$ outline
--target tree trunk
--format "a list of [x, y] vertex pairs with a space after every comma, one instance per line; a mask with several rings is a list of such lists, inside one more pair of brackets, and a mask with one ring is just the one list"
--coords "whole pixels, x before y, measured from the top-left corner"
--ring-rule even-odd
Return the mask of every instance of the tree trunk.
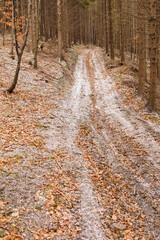
[[143, 97], [144, 95], [145, 88], [146, 76], [146, 43], [145, 20], [145, 15], [144, 2], [138, 2], [137, 6], [138, 16], [138, 31], [139, 35], [138, 40], [138, 45], [139, 63], [139, 82], [138, 91]]
[[120, 20], [120, 50], [121, 62], [122, 64], [125, 62], [125, 58], [124, 47], [125, 49], [124, 45], [125, 47], [124, 34], [124, 18], [122, 12], [122, 8], [123, 10], [122, 5], [122, 0], [118, 0], [119, 4], [119, 8]]
[[19, 74], [20, 68], [21, 63], [22, 55], [19, 55], [18, 58], [16, 70], [15, 74], [14, 79], [11, 85], [7, 91], [10, 93], [12, 93], [15, 88], [17, 84]]
[[159, 0], [155, 1], [157, 2], [156, 5], [157, 3], [156, 10], [156, 16], [157, 22], [156, 26], [157, 42], [157, 70], [158, 82], [160, 85], [160, 2]]
[[107, 7], [107, 1], [105, 1], [105, 47], [107, 55], [109, 51], [108, 34], [108, 18], [107, 13], [108, 15], [108, 8], [107, 10], [108, 5]]
[[62, 18], [61, 13], [62, 15], [61, 10], [61, 0], [57, 0], [57, 21], [58, 37], [58, 58], [61, 59], [62, 57], [62, 27], [61, 16]]
[[12, 20], [11, 33], [11, 55], [15, 54], [14, 53], [14, 18], [13, 20], [14, 16], [13, 7], [12, 9]]
[[156, 93], [157, 75], [157, 63], [156, 58], [157, 50], [156, 31], [156, 0], [154, 0], [150, 2], [150, 18], [149, 20], [150, 26], [149, 41], [150, 39], [149, 45], [150, 63], [150, 78], [149, 95], [149, 107], [153, 110], [157, 109], [156, 108]]
[[[3, 23], [3, 35], [2, 33], [3, 37], [3, 46], [5, 46], [5, 35], [6, 21], [6, 16]], [[5, 0], [3, 2], [3, 6], [5, 10]]]
[[37, 68], [37, 62], [38, 48], [39, 41], [40, 29], [41, 21], [41, 17], [42, 7], [41, 9], [42, 5], [42, 0], [39, 0], [38, 3], [38, 12], [37, 21], [36, 36], [36, 41], [34, 51], [34, 68]]
[[156, 11], [156, 15], [157, 23], [156, 27], [157, 43], [157, 104], [156, 109], [160, 114], [160, 2], [159, 0], [155, 1], [157, 2]]
[[12, 93], [15, 88], [17, 84], [20, 68], [22, 57], [27, 41], [29, 30], [29, 22], [31, 14], [32, 0], [29, 1], [29, 10], [28, 17], [26, 25], [26, 29], [24, 41], [22, 46], [19, 52], [18, 45], [17, 33], [16, 22], [16, 18], [15, 20], [16, 12], [16, 7], [15, 0], [12, 0], [14, 23], [15, 40], [16, 46], [16, 52], [18, 57], [17, 66], [15, 74], [14, 79], [11, 85], [7, 90], [7, 92]]
[[108, 11], [109, 25], [109, 40], [111, 55], [111, 59], [114, 59], [115, 55], [114, 57], [114, 47], [113, 32], [113, 26], [112, 11], [112, 0], [108, 0]]

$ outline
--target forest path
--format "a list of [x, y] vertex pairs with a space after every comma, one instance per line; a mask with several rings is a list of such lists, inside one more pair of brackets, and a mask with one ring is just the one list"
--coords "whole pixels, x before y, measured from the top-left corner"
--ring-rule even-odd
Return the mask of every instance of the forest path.
[[80, 239], [98, 239], [96, 240], [109, 239], [105, 236], [103, 228], [101, 225], [101, 212], [103, 209], [98, 200], [94, 192], [93, 184], [89, 176], [90, 171], [87, 166], [83, 158], [83, 152], [78, 148], [76, 143], [76, 139], [78, 132], [79, 127], [85, 128], [85, 124], [91, 123], [92, 103], [91, 97], [92, 93], [89, 76], [88, 75], [86, 63], [86, 53], [79, 56], [78, 62], [76, 66], [74, 77], [75, 81], [73, 85], [57, 108], [57, 111], [52, 113], [56, 118], [52, 121], [52, 128], [45, 132], [45, 136], [47, 140], [46, 144], [49, 149], [53, 149], [56, 151], [67, 151], [67, 153], [70, 157], [68, 162], [67, 160], [63, 166], [65, 168], [64, 172], [68, 172], [72, 175], [75, 175], [75, 180], [77, 188], [76, 193], [76, 199], [77, 199], [75, 203], [77, 207], [76, 212], [80, 217], [79, 217], [81, 233], [80, 235]]
[[[122, 235], [127, 239], [132, 239], [137, 236], [142, 235], [148, 239], [148, 233], [153, 239], [160, 240], [159, 225], [159, 202], [160, 190], [159, 186], [160, 148], [159, 138], [160, 134], [160, 128], [158, 124], [154, 124], [142, 120], [134, 110], [123, 104], [122, 98], [115, 89], [115, 85], [112, 79], [106, 72], [101, 52], [97, 49], [83, 50], [79, 56], [74, 75], [75, 81], [72, 87], [57, 109], [57, 111], [53, 113], [56, 117], [52, 124], [52, 129], [48, 131], [48, 136], [46, 130], [47, 144], [48, 148], [58, 150], [65, 149], [71, 157], [65, 165], [66, 170], [75, 175], [77, 190], [78, 206], [76, 211], [80, 214], [80, 225], [83, 231], [80, 235], [82, 239], [110, 239], [118, 237]], [[118, 230], [117, 223], [122, 223]], [[56, 124], [59, 118], [59, 125]]]
[[[79, 55], [74, 73], [74, 80], [71, 85], [64, 76], [65, 67], [48, 55], [41, 55], [39, 62], [41, 69], [33, 70], [32, 66], [27, 67], [32, 55], [26, 51], [20, 73], [19, 83], [15, 92], [11, 95], [5, 94], [3, 90], [7, 88], [10, 83], [10, 75], [13, 79], [16, 61], [11, 59], [6, 53], [6, 48], [0, 50], [2, 59], [0, 67], [1, 73], [0, 83], [2, 87], [0, 97], [0, 106], [1, 110], [0, 121], [0, 205], [0, 235], [12, 240], [18, 239], [31, 240], [40, 239], [47, 240], [51, 239], [58, 240], [98, 240], [109, 239], [114, 240], [122, 238], [126, 240], [150, 239], [159, 240], [160, 236], [159, 228], [160, 196], [159, 178], [160, 158], [160, 119], [156, 114], [150, 113], [140, 105], [142, 100], [137, 101], [137, 96], [133, 96], [135, 91], [134, 87], [126, 88], [122, 85], [117, 85], [123, 82], [122, 76], [106, 69], [103, 52], [100, 48], [92, 47], [91, 49], [78, 46], [71, 50], [71, 54]], [[131, 83], [135, 80], [133, 76], [123, 75], [125, 82], [129, 79]]]

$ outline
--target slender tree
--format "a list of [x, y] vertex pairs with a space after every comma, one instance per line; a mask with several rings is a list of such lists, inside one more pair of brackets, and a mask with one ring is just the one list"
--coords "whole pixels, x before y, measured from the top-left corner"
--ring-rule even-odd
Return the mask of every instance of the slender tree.
[[37, 68], [37, 60], [38, 48], [40, 33], [41, 18], [42, 8], [42, 0], [38, 0], [38, 11], [37, 22], [36, 35], [36, 39], [34, 51], [34, 68]]
[[150, 79], [149, 96], [149, 107], [154, 110], [156, 110], [156, 102], [157, 78], [157, 61], [156, 57], [157, 51], [156, 31], [156, 0], [152, 0], [151, 2], [150, 0], [150, 15], [149, 24], [150, 29], [149, 36], [149, 45], [150, 63]]
[[57, 0], [57, 21], [58, 37], [58, 58], [61, 59], [62, 57], [62, 18], [61, 3], [62, 3], [61, 0]]
[[14, 51], [14, 15], [13, 6], [12, 8], [12, 18], [11, 23], [12, 21], [11, 32], [11, 54], [13, 57]]
[[113, 60], [115, 56], [114, 51], [114, 46], [113, 31], [113, 26], [112, 11], [112, 0], [108, 0], [108, 11], [109, 25], [109, 41], [110, 47], [111, 57]]
[[16, 70], [15, 74], [14, 79], [11, 85], [7, 90], [9, 93], [12, 93], [15, 88], [17, 84], [20, 68], [22, 57], [27, 41], [27, 39], [29, 31], [29, 22], [31, 14], [31, 12], [32, 0], [29, 0], [29, 5], [28, 16], [26, 22], [26, 27], [24, 39], [23, 43], [19, 51], [18, 34], [16, 22], [16, 5], [15, 0], [12, 0], [13, 14], [14, 27], [15, 37], [16, 51], [18, 59], [17, 64]]
[[160, 1], [158, 0], [156, 2], [156, 15], [157, 23], [156, 27], [157, 43], [157, 70], [158, 84], [160, 84]]
[[145, 87], [146, 79], [146, 26], [145, 19], [146, 13], [145, 15], [145, 10], [144, 6], [145, 2], [140, 0], [140, 1], [136, 2], [138, 3], [137, 7], [138, 17], [138, 44], [139, 62], [139, 83], [138, 90], [141, 95], [144, 96]]
[[123, 6], [123, 2], [122, 0], [118, 0], [119, 6], [119, 10], [120, 26], [120, 49], [121, 63], [123, 64], [125, 61], [125, 43], [124, 39], [125, 41], [124, 36], [124, 17], [122, 12]]

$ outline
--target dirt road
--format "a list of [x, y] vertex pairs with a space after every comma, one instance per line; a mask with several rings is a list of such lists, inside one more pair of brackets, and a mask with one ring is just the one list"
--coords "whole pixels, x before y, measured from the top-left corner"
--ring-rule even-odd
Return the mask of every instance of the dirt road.
[[[123, 98], [116, 92], [114, 83], [112, 79], [106, 72], [101, 53], [97, 49], [83, 51], [79, 57], [74, 75], [75, 81], [72, 88], [67, 94], [54, 114], [56, 115], [55, 122], [52, 120], [52, 129], [46, 134], [48, 147], [54, 149], [65, 148], [72, 157], [70, 161], [66, 164], [66, 168], [71, 172], [76, 174], [76, 181], [79, 187], [78, 191], [79, 205], [78, 210], [81, 216], [81, 226], [82, 230], [81, 239], [112, 239], [124, 234], [125, 239], [139, 239], [135, 236], [140, 236], [149, 239], [149, 234], [153, 239], [160, 240], [159, 223], [159, 207], [158, 203], [160, 195], [159, 181], [160, 153], [159, 136], [160, 138], [160, 126], [157, 124], [153, 124], [140, 118], [139, 114], [123, 103]], [[116, 228], [116, 222], [122, 222], [125, 226], [121, 226]], [[112, 198], [107, 195], [113, 192]], [[111, 199], [115, 202], [111, 205]], [[56, 124], [59, 118], [59, 125]]]
[[[0, 206], [1, 220], [0, 234], [8, 236], [17, 234], [26, 240], [39, 239], [53, 239], [62, 240], [71, 239], [80, 240], [133, 239], [149, 239], [160, 240], [160, 226], [160, 188], [159, 184], [160, 176], [160, 119], [156, 114], [150, 113], [145, 108], [138, 112], [135, 102], [126, 104], [124, 95], [120, 94], [111, 71], [106, 71], [103, 54], [99, 48], [86, 49], [79, 48], [79, 55], [74, 74], [74, 82], [64, 87], [59, 85], [60, 80], [56, 82], [52, 76], [56, 73], [59, 79], [64, 75], [59, 73], [59, 62], [56, 70], [52, 66], [52, 59], [48, 60], [48, 56], [42, 58], [40, 64], [46, 74], [26, 68], [26, 63], [21, 70], [19, 90], [10, 97], [2, 94], [2, 100], [3, 114], [1, 118], [2, 146], [0, 153], [2, 164], [0, 179], [6, 184], [1, 193]], [[14, 72], [14, 63], [4, 52], [5, 63], [2, 70], [7, 66], [6, 72], [2, 72], [4, 77], [3, 84], [8, 84], [5, 75]], [[117, 75], [118, 81], [121, 81], [120, 75]], [[46, 81], [46, 75], [50, 77]]]

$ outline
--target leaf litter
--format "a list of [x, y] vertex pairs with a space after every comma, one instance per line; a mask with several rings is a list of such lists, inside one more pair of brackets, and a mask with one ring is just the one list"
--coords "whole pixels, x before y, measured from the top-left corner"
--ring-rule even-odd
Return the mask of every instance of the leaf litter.
[[[135, 95], [135, 89], [124, 85], [120, 75], [114, 71], [106, 72], [103, 62], [103, 55], [99, 48], [86, 49], [78, 46], [79, 56], [74, 75], [76, 81], [72, 84], [66, 80], [64, 70], [59, 64], [53, 63], [51, 56], [41, 56], [39, 62], [42, 70], [34, 70], [27, 64], [30, 54], [26, 52], [17, 89], [14, 94], [8, 95], [3, 92], [7, 87], [15, 69], [15, 62], [6, 55], [6, 49], [0, 49], [2, 61], [1, 67], [1, 87], [0, 106], [2, 110], [0, 121], [1, 150], [0, 155], [0, 187], [1, 191], [0, 200], [0, 237], [6, 239], [87, 239], [159, 239], [159, 213], [158, 158], [157, 149], [147, 149], [146, 142], [140, 140], [145, 138], [146, 130], [149, 134], [148, 139], [154, 138], [154, 143], [158, 147], [159, 141], [158, 116], [144, 111], [144, 104]], [[124, 122], [115, 115], [118, 107], [121, 111]], [[139, 127], [135, 128], [131, 118]], [[107, 99], [103, 97], [108, 94]]]

